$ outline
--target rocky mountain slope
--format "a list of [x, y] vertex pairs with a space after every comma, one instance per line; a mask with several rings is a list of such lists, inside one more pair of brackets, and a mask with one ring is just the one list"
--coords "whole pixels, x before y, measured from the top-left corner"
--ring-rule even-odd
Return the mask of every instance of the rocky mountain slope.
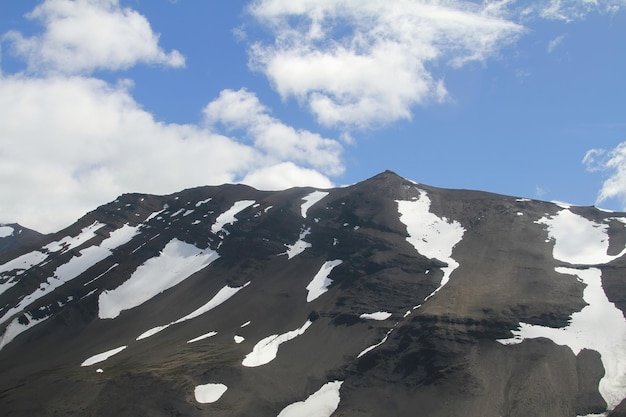
[[473, 191], [440, 189], [409, 181], [387, 171], [357, 185], [329, 190], [295, 188], [274, 193], [239, 185], [194, 188], [166, 196], [128, 194], [89, 213], [67, 229], [42, 238], [38, 245], [0, 256], [0, 409], [5, 416], [352, 416], [626, 416], [626, 257], [626, 214], [606, 212], [590, 207], [574, 207]]
[[32, 244], [42, 239], [44, 235], [36, 231], [24, 227], [16, 223], [10, 224], [0, 224], [0, 254], [14, 250], [20, 247]]

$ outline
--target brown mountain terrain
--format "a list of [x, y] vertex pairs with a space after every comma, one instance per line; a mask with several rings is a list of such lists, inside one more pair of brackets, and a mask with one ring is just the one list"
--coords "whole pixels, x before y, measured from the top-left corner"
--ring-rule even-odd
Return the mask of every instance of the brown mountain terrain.
[[270, 192], [239, 185], [194, 188], [165, 196], [127, 194], [85, 215], [70, 227], [0, 256], [0, 407], [4, 416], [352, 416], [526, 416], [567, 417], [593, 415], [626, 416], [626, 259], [622, 256], [626, 243], [626, 215], [475, 191], [442, 189], [414, 183], [388, 171], [353, 186], [324, 190], [301, 188]]

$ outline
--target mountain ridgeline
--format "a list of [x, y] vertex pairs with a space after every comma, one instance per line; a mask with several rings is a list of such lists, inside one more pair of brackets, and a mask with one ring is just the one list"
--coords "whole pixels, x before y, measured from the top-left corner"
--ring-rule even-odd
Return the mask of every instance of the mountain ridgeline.
[[236, 185], [200, 187], [165, 196], [127, 194], [85, 215], [70, 227], [0, 254], [0, 409], [3, 416], [319, 416], [439, 416], [522, 417], [626, 416], [626, 224], [625, 214], [473, 191], [440, 189], [412, 182], [388, 171], [349, 187], [321, 190], [304, 187], [272, 192]]

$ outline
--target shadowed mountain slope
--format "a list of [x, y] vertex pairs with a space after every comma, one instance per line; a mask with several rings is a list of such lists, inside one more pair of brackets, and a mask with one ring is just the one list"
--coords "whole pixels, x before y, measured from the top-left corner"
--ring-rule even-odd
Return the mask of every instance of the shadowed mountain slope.
[[352, 186], [326, 190], [300, 187], [271, 193], [240, 185], [194, 188], [166, 196], [128, 194], [91, 212], [66, 229], [44, 237], [37, 245], [0, 255], [0, 408], [5, 416], [54, 415], [109, 416], [415, 416], [543, 416], [626, 415], [626, 286], [625, 277], [626, 215], [474, 191], [441, 189], [411, 182], [389, 171]]

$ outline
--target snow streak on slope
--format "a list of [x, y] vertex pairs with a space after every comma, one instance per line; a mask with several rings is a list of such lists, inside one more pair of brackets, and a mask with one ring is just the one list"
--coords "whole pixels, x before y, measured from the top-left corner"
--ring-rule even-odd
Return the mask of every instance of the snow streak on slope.
[[234, 203], [232, 207], [225, 212], [219, 215], [214, 223], [211, 228], [211, 232], [215, 234], [219, 233], [220, 231], [224, 231], [224, 226], [228, 224], [232, 224], [237, 221], [235, 216], [246, 208], [254, 204], [256, 202], [253, 200], [243, 200]]
[[304, 416], [311, 417], [330, 417], [337, 408], [340, 401], [340, 395], [339, 391], [343, 381], [333, 381], [325, 384], [317, 391], [309, 396], [305, 401], [293, 403], [285, 408], [279, 413], [278, 417], [300, 417]]
[[291, 340], [304, 333], [312, 323], [309, 319], [303, 326], [295, 330], [279, 335], [272, 335], [265, 338], [260, 341], [254, 346], [253, 351], [244, 358], [242, 365], [248, 367], [255, 367], [267, 364], [276, 358], [279, 346], [283, 343]]
[[[0, 295], [17, 283], [19, 280], [18, 276], [22, 274], [26, 270], [42, 262], [47, 258], [47, 254], [39, 251], [33, 251], [20, 256], [0, 266]], [[12, 274], [4, 274], [10, 271], [16, 271]]]
[[144, 339], [153, 335], [167, 328], [172, 325], [178, 324], [197, 317], [215, 308], [229, 299], [242, 289], [249, 285], [251, 283], [249, 282], [240, 287], [233, 287], [225, 286], [217, 292], [218, 293], [202, 306], [185, 316], [171, 323], [153, 328], [141, 334], [136, 340]]
[[328, 261], [324, 263], [318, 272], [307, 286], [306, 288], [308, 291], [307, 302], [313, 301], [324, 293], [328, 291], [328, 287], [332, 284], [332, 280], [328, 278], [329, 275], [334, 268], [339, 265], [344, 261], [341, 260], [335, 260], [331, 261]]
[[312, 246], [311, 244], [303, 240], [310, 232], [310, 228], [303, 229], [300, 234], [299, 239], [292, 245], [286, 245], [288, 249], [285, 253], [288, 257], [290, 259], [298, 255], [308, 248]]
[[[556, 328], [520, 323], [520, 328], [513, 331], [514, 338], [497, 340], [503, 344], [516, 344], [528, 339], [543, 337], [553, 340], [556, 344], [569, 346], [575, 355], [583, 348], [594, 350], [600, 353], [605, 373], [599, 384], [599, 391], [607, 403], [609, 410], [613, 409], [626, 395], [626, 326], [626, 322], [620, 310], [608, 300], [602, 286], [602, 271], [596, 268], [579, 269], [556, 267], [556, 273], [575, 275], [586, 285], [582, 298], [588, 305], [571, 316], [570, 322], [565, 328]], [[608, 262], [622, 255], [613, 256], [607, 255], [608, 243], [607, 226], [595, 223], [566, 209], [553, 216], [540, 219], [537, 223], [546, 225], [549, 236], [554, 240], [553, 257], [557, 259], [574, 264], [585, 265], [594, 265]]]
[[315, 191], [302, 198], [305, 202], [301, 206], [301, 216], [306, 219], [308, 210], [315, 204], [325, 197], [330, 193], [327, 192], [319, 191]]
[[22, 299], [19, 304], [11, 309], [0, 319], [0, 323], [4, 322], [9, 317], [25, 308], [40, 298], [69, 281], [75, 278], [97, 263], [111, 255], [112, 251], [116, 248], [129, 241], [138, 233], [138, 227], [132, 227], [128, 225], [124, 225], [123, 227], [112, 232], [108, 238], [102, 241], [99, 246], [91, 246], [80, 251], [80, 256], [76, 256], [70, 259], [70, 261], [58, 267], [53, 275], [44, 282], [40, 284], [39, 288]]
[[195, 387], [194, 391], [194, 395], [197, 402], [202, 403], [212, 403], [218, 400], [227, 390], [227, 386], [223, 384], [210, 383], [210, 384], [199, 385]]
[[128, 347], [126, 346], [122, 346], [96, 355], [95, 355], [87, 359], [81, 363], [81, 367], [89, 366], [101, 362], [122, 351]]
[[18, 335], [39, 323], [47, 319], [48, 317], [43, 318], [38, 320], [33, 319], [31, 314], [25, 313], [21, 321], [27, 320], [27, 324], [20, 323], [20, 318], [16, 318], [12, 320], [6, 328], [4, 333], [0, 339], [0, 350], [6, 345], [10, 342]]
[[103, 319], [117, 317], [121, 311], [137, 307], [162, 292], [178, 284], [196, 272], [204, 268], [220, 256], [216, 252], [208, 248], [203, 250], [177, 239], [172, 239], [158, 256], [147, 261], [137, 269], [128, 280], [115, 289], [101, 293], [99, 299], [99, 317]]
[[217, 332], [213, 331], [207, 333], [192, 339], [188, 340], [187, 343], [192, 343], [211, 337], [217, 335]]
[[426, 300], [435, 294], [447, 283], [451, 274], [459, 265], [451, 256], [454, 246], [461, 241], [465, 230], [457, 221], [448, 221], [446, 217], [440, 218], [429, 211], [431, 202], [425, 191], [417, 189], [420, 193], [419, 199], [408, 201], [397, 200], [400, 221], [407, 226], [408, 237], [407, 241], [421, 254], [430, 258], [435, 258], [448, 264], [448, 266], [441, 268], [444, 274], [439, 287], [428, 296]]
[[44, 249], [51, 252], [56, 252], [62, 250], [63, 253], [71, 249], [79, 246], [96, 236], [95, 232], [105, 226], [105, 224], [97, 222], [97, 221], [92, 224], [82, 229], [82, 231], [75, 237], [66, 237], [59, 241], [49, 243], [48, 245], [44, 246]]

